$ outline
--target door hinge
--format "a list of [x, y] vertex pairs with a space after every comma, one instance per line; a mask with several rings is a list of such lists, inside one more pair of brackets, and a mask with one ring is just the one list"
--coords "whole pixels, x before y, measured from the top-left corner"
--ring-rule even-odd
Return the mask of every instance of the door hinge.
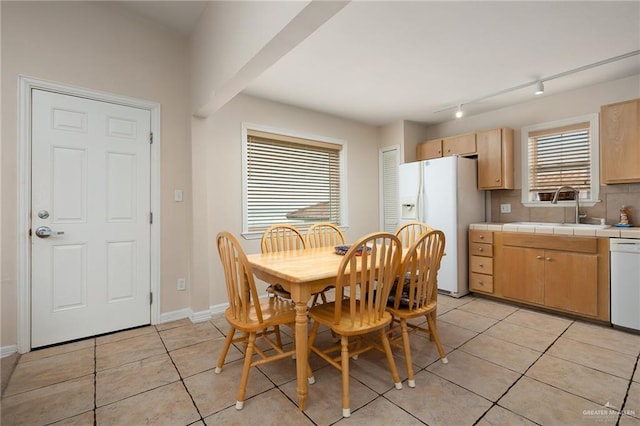
[[154, 213], [150, 212], [150, 217], [149, 221], [150, 219], [150, 224], [153, 224], [153, 214]]
[[153, 303], [153, 294], [154, 293], [150, 292], [150, 305], [154, 304]]
[[153, 132], [150, 132], [150, 139], [149, 137], [150, 144], [153, 144]]

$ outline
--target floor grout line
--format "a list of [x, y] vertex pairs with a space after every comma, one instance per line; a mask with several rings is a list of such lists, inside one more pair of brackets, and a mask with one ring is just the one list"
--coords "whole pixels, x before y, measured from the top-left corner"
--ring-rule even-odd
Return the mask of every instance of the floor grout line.
[[[518, 324], [507, 320], [523, 308], [519, 307], [501, 319], [493, 318], [496, 322], [490, 325], [482, 331], [478, 332], [469, 328], [475, 335], [454, 347], [448, 354], [458, 351], [480, 359], [497, 366], [518, 374], [518, 376], [496, 400], [492, 401], [485, 397], [465, 387], [428, 370], [427, 369], [435, 363], [440, 362], [439, 358], [435, 359], [423, 367], [415, 368], [415, 374], [426, 372], [435, 375], [448, 382], [490, 402], [490, 406], [471, 424], [477, 424], [484, 420], [491, 410], [497, 406], [529, 421], [535, 422], [535, 420], [529, 418], [524, 415], [507, 408], [500, 406], [499, 402], [507, 395], [540, 360], [543, 356], [548, 355], [552, 347], [554, 347], [561, 337], [565, 337], [569, 329], [579, 321], [572, 318], [568, 324], [541, 352], [536, 349], [532, 349], [539, 353], [531, 363], [522, 372], [513, 370], [484, 357], [469, 353], [460, 348], [482, 335], [489, 336], [487, 332], [501, 323]], [[176, 362], [168, 349], [167, 344], [160, 331], [155, 327], [155, 331], [160, 339], [164, 352], [169, 358], [173, 367], [177, 373], [180, 380], [198, 414], [199, 419], [195, 421], [205, 423], [201, 410], [196, 403], [194, 396], [185, 383], [185, 378], [180, 371]], [[408, 411], [388, 397], [389, 390], [380, 393], [376, 391], [368, 384], [355, 377], [351, 376], [351, 380], [357, 380], [364, 386], [375, 392], [376, 396], [370, 401], [353, 411], [352, 415], [357, 415], [357, 413], [380, 398], [393, 405], [421, 423], [426, 424], [416, 414]], [[97, 410], [98, 376], [97, 365], [98, 347], [97, 340], [94, 340], [93, 349], [93, 383], [94, 387], [93, 392], [93, 425], [97, 426], [98, 422]], [[630, 377], [621, 377], [628, 380], [626, 391], [620, 408], [617, 414], [616, 425], [620, 423], [625, 415], [624, 410], [629, 398], [633, 382], [633, 378], [639, 366], [640, 360], [640, 354], [635, 356], [635, 361]], [[254, 398], [269, 391], [275, 389], [279, 392], [298, 410], [297, 404], [283, 389], [284, 386], [291, 383], [290, 379], [280, 385], [276, 384], [274, 377], [259, 369], [261, 374], [263, 374], [271, 384], [272, 387], [251, 397]], [[467, 314], [471, 314], [482, 317], [492, 318], [481, 314], [460, 308], [482, 298], [471, 298], [467, 303], [458, 304], [440, 315], [458, 310]], [[531, 379], [552, 387], [566, 393], [590, 401], [589, 399], [563, 389], [529, 377]], [[215, 322], [216, 318], [208, 321], [214, 330], [222, 336], [226, 335]], [[580, 362], [569, 359], [559, 358], [569, 362], [599, 371], [601, 371]], [[320, 424], [310, 416], [307, 411], [302, 413], [308, 421], [315, 425]], [[526, 348], [528, 347], [493, 336], [490, 336], [501, 341]], [[202, 343], [201, 341], [174, 349], [176, 350]], [[396, 364], [403, 362], [403, 358], [396, 356]], [[448, 323], [455, 327], [467, 330], [464, 326]], [[221, 412], [233, 407], [231, 405], [215, 412]], [[129, 398], [148, 391], [148, 389], [131, 396], [130, 394]], [[602, 371], [602, 373], [617, 377], [617, 375]], [[341, 422], [343, 418], [340, 418], [331, 424]], [[191, 326], [189, 323], [179, 327], [187, 327]], [[203, 372], [198, 372], [188, 377], [192, 377]], [[626, 360], [629, 364], [633, 361], [630, 358]], [[175, 329], [177, 327], [173, 327], [163, 331]], [[173, 347], [175, 342], [173, 340], [170, 342]], [[524, 308], [526, 311], [537, 312]], [[85, 411], [85, 413], [80, 413], [86, 415], [89, 413]], [[580, 343], [590, 344], [585, 341]], [[215, 338], [211, 340], [222, 340]], [[557, 317], [559, 318], [568, 319], [563, 317]]]

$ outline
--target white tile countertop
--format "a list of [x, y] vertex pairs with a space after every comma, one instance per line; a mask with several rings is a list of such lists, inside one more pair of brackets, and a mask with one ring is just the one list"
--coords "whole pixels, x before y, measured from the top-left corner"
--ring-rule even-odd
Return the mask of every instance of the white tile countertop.
[[538, 233], [562, 235], [593, 236], [601, 237], [626, 238], [636, 238], [640, 239], [640, 227], [620, 228], [613, 226], [592, 225], [560, 223], [526, 222], [516, 222], [512, 223], [478, 223], [470, 225], [470, 229], [493, 231], [520, 232], [527, 233]]

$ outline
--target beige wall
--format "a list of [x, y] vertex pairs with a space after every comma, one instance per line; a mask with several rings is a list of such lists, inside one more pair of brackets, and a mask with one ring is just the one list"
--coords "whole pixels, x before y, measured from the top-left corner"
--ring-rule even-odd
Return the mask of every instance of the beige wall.
[[423, 124], [411, 121], [403, 121], [404, 133], [404, 162], [416, 161], [416, 149], [419, 142], [426, 140], [426, 136], [428, 133], [428, 128]]
[[[323, 114], [305, 110], [244, 95], [239, 95], [215, 114], [206, 120], [194, 119], [193, 144], [194, 159], [193, 164], [194, 190], [194, 227], [201, 236], [194, 238], [194, 281], [200, 286], [208, 285], [211, 306], [215, 306], [227, 302], [222, 273], [215, 244], [215, 237], [218, 232], [228, 230], [238, 237], [248, 253], [260, 252], [260, 240], [247, 240], [239, 236], [242, 230], [242, 184], [241, 135], [243, 122], [265, 126], [298, 134], [322, 136], [346, 141], [347, 167], [348, 226], [344, 233], [349, 241], [378, 229], [378, 130], [374, 127]], [[202, 294], [202, 289], [197, 289], [198, 294]], [[202, 157], [196, 159], [196, 153]]]
[[416, 160], [416, 148], [418, 143], [424, 141], [428, 132], [428, 127], [424, 124], [406, 120], [399, 120], [379, 128], [380, 138], [379, 147], [386, 147], [396, 145], [400, 146], [400, 162], [411, 162]]
[[[161, 241], [162, 313], [189, 307], [189, 293], [176, 291], [176, 278], [189, 276], [189, 256], [191, 245], [191, 217], [190, 132], [188, 106], [189, 80], [188, 44], [186, 38], [149, 21], [133, 16], [114, 2], [13, 2], [1, 1], [2, 67], [2, 162], [1, 167], [2, 197], [1, 336], [0, 345], [4, 347], [17, 344], [16, 296], [17, 280], [17, 141], [17, 76], [22, 75], [161, 103]], [[173, 190], [179, 188], [185, 190], [183, 203], [173, 203]]]
[[[532, 97], [531, 101], [494, 111], [447, 122], [428, 128], [428, 139], [448, 136], [504, 126], [513, 128], [515, 132], [514, 146], [515, 178], [516, 190], [510, 191], [505, 190], [491, 191], [491, 220], [498, 222], [527, 221], [571, 221], [576, 211], [570, 208], [541, 207], [531, 208], [524, 207], [520, 202], [521, 172], [521, 128], [532, 125], [598, 112], [603, 105], [640, 97], [640, 74], [625, 78], [555, 95], [547, 93], [541, 97]], [[620, 207], [623, 203], [633, 206], [640, 224], [640, 185], [609, 185], [601, 187], [601, 203], [589, 208], [580, 208], [591, 217], [605, 217], [608, 224], [616, 223]], [[511, 203], [513, 212], [509, 214], [500, 214], [499, 203]]]

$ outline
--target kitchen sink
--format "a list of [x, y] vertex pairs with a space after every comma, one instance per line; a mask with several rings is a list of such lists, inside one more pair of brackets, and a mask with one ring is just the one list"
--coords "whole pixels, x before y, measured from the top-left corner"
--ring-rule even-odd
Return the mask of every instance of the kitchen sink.
[[513, 222], [509, 224], [521, 226], [532, 226], [561, 227], [583, 228], [592, 229], [605, 229], [611, 227], [611, 225], [595, 224], [584, 224], [568, 223], [546, 222]]

